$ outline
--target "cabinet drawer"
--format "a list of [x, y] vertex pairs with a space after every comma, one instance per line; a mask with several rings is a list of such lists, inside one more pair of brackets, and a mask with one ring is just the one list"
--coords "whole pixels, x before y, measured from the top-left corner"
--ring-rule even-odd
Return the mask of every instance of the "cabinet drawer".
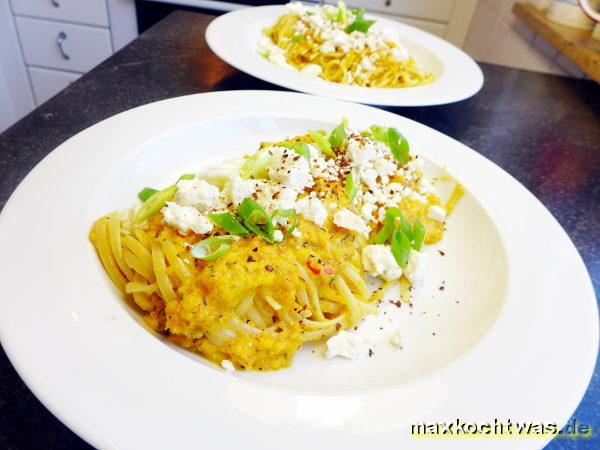
[[68, 86], [70, 84], [81, 76], [80, 74], [33, 67], [29, 67], [29, 72], [37, 105], [40, 105]]
[[28, 65], [40, 66], [77, 72], [86, 72], [92, 68], [112, 54], [112, 49], [110, 35], [107, 29], [18, 17], [16, 21], [25, 59]]
[[448, 22], [450, 18], [456, 0], [446, 0], [442, 1], [438, 0], [347, 0], [346, 3], [353, 8], [364, 8], [373, 12], [380, 12], [388, 14], [407, 16], [412, 18], [437, 21], [442, 22]]
[[442, 23], [431, 21], [427, 21], [404, 17], [378, 13], [377, 15], [409, 25], [418, 28], [442, 38], [444, 37], [446, 31], [447, 25]]
[[106, 0], [11, 0], [13, 12], [18, 15], [24, 15], [43, 18], [88, 24], [108, 27], [109, 23]]

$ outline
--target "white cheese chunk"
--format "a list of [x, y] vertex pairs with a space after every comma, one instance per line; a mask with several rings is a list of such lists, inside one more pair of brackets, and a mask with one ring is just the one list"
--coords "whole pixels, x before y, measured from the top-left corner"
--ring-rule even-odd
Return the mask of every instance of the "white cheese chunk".
[[182, 206], [174, 202], [167, 202], [166, 207], [162, 208], [163, 219], [165, 223], [174, 227], [182, 234], [186, 234], [191, 230], [198, 234], [205, 234], [210, 232], [213, 228], [213, 224], [194, 207], [186, 206]]
[[334, 224], [342, 228], [348, 229], [359, 233], [366, 237], [368, 237], [371, 230], [370, 228], [361, 217], [355, 214], [347, 208], [343, 208], [342, 210], [335, 212], [333, 220]]
[[273, 236], [273, 240], [276, 242], [282, 242], [284, 237], [282, 231], [280, 230], [275, 230]]
[[226, 359], [221, 361], [221, 365], [226, 371], [230, 373], [235, 372], [235, 367], [231, 361]]
[[391, 247], [388, 245], [366, 245], [362, 251], [362, 261], [364, 269], [373, 277], [379, 277], [386, 281], [400, 278], [402, 274], [402, 270], [398, 265], [391, 251]]
[[301, 74], [311, 77], [315, 78], [322, 74], [322, 69], [320, 65], [314, 64], [309, 64], [300, 70]]
[[203, 180], [195, 178], [190, 180], [181, 180], [177, 182], [177, 191], [174, 196], [174, 202], [182, 206], [189, 206], [197, 208], [201, 212], [211, 211], [222, 208], [223, 206], [219, 199], [220, 191], [217, 187], [210, 184]]
[[328, 359], [338, 356], [352, 359], [356, 359], [361, 354], [365, 342], [363, 338], [357, 334], [342, 330], [338, 334], [329, 338], [326, 344], [327, 348], [325, 357]]
[[446, 213], [445, 209], [439, 206], [435, 205], [430, 205], [428, 213], [428, 217], [436, 221], [443, 222], [446, 218]]
[[318, 198], [310, 197], [305, 197], [298, 200], [295, 204], [295, 209], [297, 213], [301, 215], [308, 220], [313, 222], [319, 226], [322, 226], [324, 222], [327, 218], [328, 214], [326, 209], [322, 202]]
[[404, 273], [405, 277], [409, 280], [412, 286], [417, 287], [423, 284], [424, 279], [426, 262], [426, 258], [424, 254], [415, 250], [411, 250], [409, 257], [408, 263], [404, 269]]
[[273, 181], [280, 184], [285, 187], [300, 191], [306, 188], [314, 185], [314, 181], [308, 161], [303, 157], [292, 150], [284, 147], [270, 147], [269, 150], [273, 155], [272, 163], [268, 170], [269, 178]]
[[230, 179], [229, 183], [225, 186], [224, 192], [228, 195], [229, 199], [234, 206], [237, 206], [246, 198], [252, 197], [252, 194], [255, 193], [258, 186], [257, 180], [243, 180], [239, 175], [235, 175]]
[[390, 336], [389, 340], [391, 344], [399, 348], [402, 348], [401, 332], [397, 331]]
[[312, 174], [314, 178], [322, 178], [328, 181], [335, 181], [338, 177], [338, 168], [333, 158], [326, 159], [322, 153], [312, 145], [308, 144], [310, 156], [310, 166]]

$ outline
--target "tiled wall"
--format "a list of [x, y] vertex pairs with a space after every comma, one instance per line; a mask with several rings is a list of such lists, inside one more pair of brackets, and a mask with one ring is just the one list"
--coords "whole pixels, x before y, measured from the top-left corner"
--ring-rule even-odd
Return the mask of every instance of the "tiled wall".
[[530, 70], [582, 78], [583, 74], [575, 65], [559, 53], [542, 38], [531, 30], [512, 13], [512, 6], [515, 0], [479, 0], [464, 46], [464, 50], [477, 60]]

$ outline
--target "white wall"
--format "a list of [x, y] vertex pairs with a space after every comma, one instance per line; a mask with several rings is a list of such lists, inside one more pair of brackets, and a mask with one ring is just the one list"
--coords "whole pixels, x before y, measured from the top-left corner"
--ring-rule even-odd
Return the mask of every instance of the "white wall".
[[579, 68], [559, 53], [542, 38], [536, 34], [512, 13], [512, 7], [516, 0], [479, 0], [463, 49], [477, 60], [530, 70], [582, 78], [583, 74]]

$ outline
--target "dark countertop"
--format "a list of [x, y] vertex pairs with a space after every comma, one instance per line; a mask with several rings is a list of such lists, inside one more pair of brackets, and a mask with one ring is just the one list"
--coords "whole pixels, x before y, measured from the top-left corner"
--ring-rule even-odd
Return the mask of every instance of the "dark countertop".
[[[469, 100], [450, 105], [421, 108], [385, 108], [391, 111], [416, 120], [451, 136], [481, 153], [509, 172], [537, 196], [555, 216], [566, 230], [581, 253], [591, 275], [596, 292], [600, 292], [600, 86], [593, 82], [542, 74], [481, 63], [486, 82], [481, 92]], [[147, 31], [129, 45], [33, 112], [0, 136], [0, 208], [4, 204], [19, 182], [48, 153], [70, 137], [95, 123], [127, 109], [166, 98], [208, 91], [240, 89], [282, 89], [239, 72], [217, 58], [205, 44], [204, 31], [212, 16], [177, 12]], [[86, 444], [51, 415], [31, 393], [17, 375], [4, 353], [0, 351], [0, 448], [89, 448]], [[600, 448], [600, 382], [598, 365], [592, 382], [574, 417], [596, 429], [595, 437], [583, 440], [555, 439], [547, 449]]]

